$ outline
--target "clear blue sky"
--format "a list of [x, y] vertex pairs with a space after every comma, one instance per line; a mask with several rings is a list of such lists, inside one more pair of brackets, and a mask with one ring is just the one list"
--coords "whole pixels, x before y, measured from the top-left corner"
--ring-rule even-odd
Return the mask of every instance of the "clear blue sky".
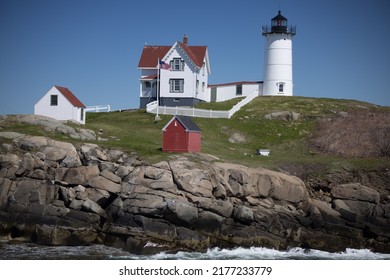
[[280, 5], [283, 16], [288, 18], [290, 24], [297, 26], [297, 33], [293, 42], [293, 55], [294, 95], [362, 100], [381, 105], [390, 106], [390, 15], [390, 0], [244, 0], [238, 1], [190, 0], [156, 0], [142, 1], [108, 0], [104, 1], [70, 0], [65, 1], [53, 0], [0, 0], [0, 114], [33, 113], [33, 105], [54, 85], [69, 87], [85, 105], [110, 104], [113, 109], [137, 108], [139, 104], [139, 84], [140, 72], [137, 67], [144, 44], [155, 45], [171, 45], [176, 41], [181, 41], [184, 34], [188, 35], [190, 45], [208, 45], [211, 65], [210, 84], [240, 81], [262, 81], [264, 44], [260, 31], [261, 25], [270, 24], [270, 19], [276, 15]]

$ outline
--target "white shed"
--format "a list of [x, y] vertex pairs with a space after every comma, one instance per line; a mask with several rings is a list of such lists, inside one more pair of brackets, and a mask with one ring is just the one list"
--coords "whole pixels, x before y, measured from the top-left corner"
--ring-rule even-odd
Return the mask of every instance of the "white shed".
[[85, 110], [86, 106], [67, 88], [58, 86], [53, 86], [34, 106], [34, 115], [40, 115], [50, 117], [59, 120], [72, 120], [80, 123], [85, 125], [85, 118], [86, 114]]

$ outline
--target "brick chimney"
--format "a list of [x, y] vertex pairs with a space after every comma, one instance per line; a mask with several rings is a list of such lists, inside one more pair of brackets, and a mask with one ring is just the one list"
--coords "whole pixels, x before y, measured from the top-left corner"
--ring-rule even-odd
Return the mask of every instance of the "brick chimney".
[[187, 35], [184, 35], [183, 38], [183, 43], [184, 45], [188, 45], [188, 39]]

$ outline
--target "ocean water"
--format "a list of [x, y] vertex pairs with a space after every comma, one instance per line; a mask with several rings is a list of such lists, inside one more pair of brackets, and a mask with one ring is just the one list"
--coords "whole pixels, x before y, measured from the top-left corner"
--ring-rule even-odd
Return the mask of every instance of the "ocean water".
[[343, 252], [333, 253], [317, 250], [311, 250], [300, 248], [292, 248], [286, 251], [255, 247], [249, 248], [222, 249], [216, 248], [209, 249], [207, 252], [188, 252], [166, 253], [162, 252], [154, 255], [135, 255], [120, 249], [110, 247], [102, 245], [80, 246], [42, 246], [34, 244], [25, 243], [23, 244], [0, 244], [0, 259], [5, 260], [89, 260], [168, 260], [291, 260], [390, 260], [390, 254], [385, 254], [375, 253], [365, 249], [348, 249]]

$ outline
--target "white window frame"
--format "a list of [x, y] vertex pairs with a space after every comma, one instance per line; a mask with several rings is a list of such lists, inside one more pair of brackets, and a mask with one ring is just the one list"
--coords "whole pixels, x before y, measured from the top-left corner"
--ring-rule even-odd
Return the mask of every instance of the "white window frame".
[[170, 92], [173, 93], [183, 93], [184, 91], [184, 79], [171, 79], [169, 80], [170, 88]]
[[180, 58], [172, 58], [174, 59], [170, 61], [171, 67], [171, 71], [184, 71], [184, 60], [183, 60]]

